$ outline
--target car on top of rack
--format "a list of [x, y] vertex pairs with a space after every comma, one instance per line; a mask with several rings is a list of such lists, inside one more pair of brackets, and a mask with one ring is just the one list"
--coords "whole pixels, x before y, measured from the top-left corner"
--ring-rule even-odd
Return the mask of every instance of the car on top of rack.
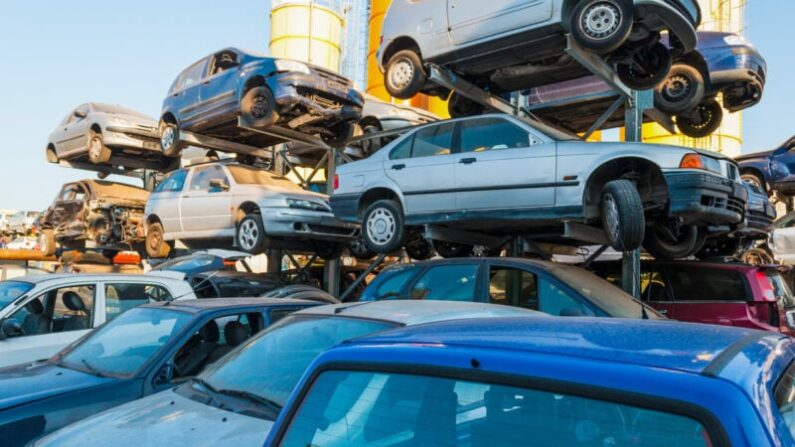
[[[679, 131], [694, 138], [707, 136], [716, 130], [722, 122], [725, 108], [730, 112], [736, 112], [754, 106], [762, 99], [767, 73], [767, 65], [765, 59], [753, 45], [737, 34], [717, 32], [699, 32], [697, 50], [677, 57], [665, 80], [655, 88], [654, 105], [658, 110], [674, 118]], [[534, 114], [550, 123], [574, 132], [586, 132], [592, 125], [616, 100], [616, 96], [610, 94], [613, 89], [596, 76], [590, 76], [534, 88], [528, 92], [528, 101]], [[624, 109], [620, 108], [604, 122], [603, 128], [623, 126]], [[723, 99], [723, 107], [715, 100], [719, 94]]]
[[[506, 0], [479, 2], [462, 0], [430, 1], [394, 0], [386, 14], [377, 57], [387, 90], [394, 97], [407, 99], [420, 92], [445, 96], [445, 90], [427, 81], [426, 63], [433, 63], [447, 68], [494, 93], [514, 91], [584, 76], [591, 73], [566, 52], [568, 34], [586, 51], [603, 57], [614, 66], [619, 78], [629, 87], [640, 90], [652, 88], [664, 79], [671, 66], [672, 56], [693, 51], [697, 42], [696, 28], [701, 22], [700, 8], [696, 0]], [[673, 36], [671, 49], [661, 42], [660, 35], [664, 31]]]
[[394, 330], [356, 339], [326, 351], [311, 365], [280, 414], [265, 443], [265, 447], [346, 446], [376, 445], [382, 447], [420, 446], [519, 447], [605, 446], [684, 447], [774, 447], [795, 445], [795, 343], [792, 338], [768, 332], [669, 322], [609, 321], [602, 319], [525, 318], [521, 319], [450, 321]]
[[[159, 127], [161, 148], [166, 156], [179, 156], [184, 145], [180, 139], [180, 131], [188, 131], [247, 145], [262, 147], [285, 142], [286, 138], [257, 132], [256, 129], [265, 130], [275, 125], [310, 135], [318, 134], [326, 141], [332, 144], [345, 141], [352, 135], [355, 125], [360, 118], [364, 100], [350, 80], [332, 71], [298, 61], [273, 58], [234, 48], [226, 48], [200, 60], [183, 71], [173, 83], [163, 104]], [[238, 126], [238, 118], [249, 130]]]
[[773, 150], [740, 155], [735, 158], [741, 168], [741, 175], [744, 180], [753, 184], [770, 194], [777, 192], [785, 196], [795, 195], [795, 148], [795, 137], [792, 137]]
[[219, 243], [223, 246], [231, 239], [235, 248], [257, 255], [267, 248], [277, 248], [318, 252], [321, 257], [329, 259], [337, 257], [359, 228], [356, 224], [342, 222], [334, 217], [325, 195], [305, 190], [283, 176], [242, 164], [213, 162], [195, 165], [175, 171], [163, 180], [151, 195], [146, 207], [146, 250], [150, 257], [161, 258], [168, 255], [175, 239], [189, 246]]
[[159, 137], [156, 120], [139, 112], [122, 106], [98, 103], [86, 103], [75, 108], [59, 123], [49, 136], [46, 151], [47, 162], [58, 163], [62, 160], [117, 166], [128, 168], [142, 168], [158, 170], [171, 169], [179, 166], [179, 158], [165, 157], [159, 147]]
[[[494, 114], [431, 123], [411, 130], [368, 158], [338, 167], [331, 206], [339, 220], [362, 224], [362, 236], [373, 251], [389, 254], [402, 246], [409, 228], [426, 225], [494, 234], [525, 234], [538, 240], [563, 242], [574, 239], [598, 238], [621, 252], [643, 246], [653, 255], [664, 258], [683, 258], [698, 251], [710, 229], [741, 223], [748, 193], [743, 186], [735, 162], [716, 153], [672, 146], [631, 143], [587, 143], [543, 124], [506, 115]], [[583, 224], [602, 229], [567, 235], [566, 231]]]

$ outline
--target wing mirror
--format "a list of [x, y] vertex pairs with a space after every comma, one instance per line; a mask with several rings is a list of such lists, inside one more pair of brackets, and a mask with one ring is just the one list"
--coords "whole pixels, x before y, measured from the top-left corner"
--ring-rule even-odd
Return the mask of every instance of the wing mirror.
[[78, 110], [75, 110], [74, 112], [74, 116], [81, 119], [86, 117], [87, 116], [86, 112]]
[[9, 319], [2, 322], [2, 325], [0, 325], [0, 340], [5, 339], [11, 337], [17, 337], [25, 334], [21, 324], [18, 320], [13, 319]]
[[168, 384], [172, 381], [174, 369], [172, 362], [168, 362], [161, 367], [156, 374], [153, 379], [153, 383], [155, 386], [159, 386]]
[[212, 192], [229, 191], [230, 187], [224, 180], [218, 179], [212, 179], [209, 183], [211, 193]]

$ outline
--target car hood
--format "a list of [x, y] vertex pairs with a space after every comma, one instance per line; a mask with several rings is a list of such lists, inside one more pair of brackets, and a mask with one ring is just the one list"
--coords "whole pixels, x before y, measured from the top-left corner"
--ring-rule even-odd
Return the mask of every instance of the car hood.
[[75, 392], [116, 381], [118, 379], [100, 377], [45, 362], [17, 365], [0, 369], [0, 410], [6, 410], [14, 407], [63, 394]]
[[239, 196], [260, 197], [266, 200], [282, 198], [290, 198], [308, 200], [323, 203], [328, 203], [328, 197], [324, 194], [294, 188], [273, 186], [257, 185], [242, 185], [236, 189], [235, 194]]
[[764, 151], [746, 154], [740, 155], [733, 158], [738, 162], [751, 159], [762, 158], [767, 158], [771, 156], [776, 150], [767, 150], [769, 151]]
[[38, 445], [63, 447], [82, 446], [90, 439], [92, 447], [125, 445], [146, 446], [195, 447], [200, 446], [261, 447], [274, 422], [246, 416], [199, 403], [182, 396], [171, 389], [151, 396], [128, 403], [71, 425], [44, 438]]
[[102, 116], [109, 126], [118, 125], [124, 127], [128, 126], [137, 127], [148, 130], [157, 130], [157, 122], [155, 119], [132, 114], [120, 113], [97, 113], [97, 116]]

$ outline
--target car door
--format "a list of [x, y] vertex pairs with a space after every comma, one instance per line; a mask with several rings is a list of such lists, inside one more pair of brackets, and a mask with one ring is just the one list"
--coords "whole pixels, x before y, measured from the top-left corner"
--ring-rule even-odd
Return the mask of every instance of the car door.
[[80, 152], [87, 147], [87, 135], [90, 125], [88, 117], [90, 110], [89, 104], [84, 104], [74, 109], [72, 118], [64, 125], [61, 135], [61, 140], [57, 143], [60, 147], [59, 156], [63, 156], [68, 157]]
[[[191, 172], [191, 176], [188, 182], [188, 188], [184, 190], [180, 203], [180, 210], [183, 229], [186, 232], [202, 232], [202, 237], [222, 237], [229, 236], [234, 229], [230, 207], [231, 203], [231, 194], [229, 188], [229, 179], [223, 167], [219, 163], [195, 167]], [[226, 189], [210, 186], [214, 180], [222, 182], [227, 185]]]
[[525, 28], [551, 19], [553, 10], [552, 0], [493, 0], [477, 2], [469, 0], [447, 0], [449, 32], [451, 41], [456, 45], [465, 45], [474, 41]]
[[179, 116], [180, 125], [184, 128], [191, 128], [200, 118], [199, 113], [201, 97], [201, 91], [204, 86], [202, 82], [205, 76], [205, 72], [208, 60], [205, 58], [195, 63], [183, 72], [179, 79], [177, 89], [172, 92], [172, 96], [176, 98], [175, 107]]
[[[0, 341], [0, 367], [21, 363], [30, 362], [49, 358], [71, 343], [89, 332], [94, 325], [95, 313], [95, 303], [99, 299], [96, 284], [79, 284], [52, 288], [26, 300], [23, 306], [21, 306], [5, 320], [16, 320], [23, 328], [23, 334]], [[67, 299], [67, 294], [75, 294], [78, 301]], [[74, 307], [76, 302], [82, 303], [81, 307]]]
[[[62, 189], [51, 208], [49, 218], [49, 223], [55, 228], [65, 223], [70, 223], [76, 220], [79, 214], [83, 211], [86, 195], [85, 189], [79, 184], [66, 184]], [[64, 236], [69, 236], [69, 234], [64, 234]]]
[[501, 117], [486, 117], [460, 121], [458, 152], [454, 166], [455, 173], [456, 205], [459, 210], [513, 210], [549, 206], [555, 204], [556, 146], [554, 142], [546, 142], [523, 127]]
[[773, 188], [784, 188], [788, 190], [795, 189], [795, 137], [786, 143], [780, 148], [773, 153], [770, 167], [772, 179], [774, 184]]
[[403, 194], [405, 203], [405, 212], [407, 216], [455, 210], [455, 178], [454, 167], [456, 156], [453, 152], [453, 140], [455, 123], [447, 122], [427, 126], [420, 129], [393, 149], [384, 163], [384, 168], [388, 177], [398, 185]]
[[163, 180], [154, 190], [147, 204], [147, 216], [152, 215], [157, 216], [163, 226], [165, 233], [170, 234], [178, 233], [184, 231], [181, 219], [180, 204], [188, 171], [183, 168], [172, 173]]

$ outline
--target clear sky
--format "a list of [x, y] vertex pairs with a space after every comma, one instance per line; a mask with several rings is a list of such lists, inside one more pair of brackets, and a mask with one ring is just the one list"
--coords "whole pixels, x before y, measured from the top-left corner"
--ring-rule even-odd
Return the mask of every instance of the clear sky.
[[[122, 104], [156, 117], [167, 89], [177, 74], [191, 63], [220, 48], [232, 45], [267, 52], [269, 0], [149, 0], [127, 1], [87, 0], [38, 2], [34, 1], [4, 1], [0, 22], [0, 175], [0, 208], [44, 209], [65, 182], [95, 175], [45, 163], [44, 150], [48, 134], [70, 109], [84, 102], [93, 101]], [[788, 35], [795, 12], [795, 0], [749, 0], [748, 17], [749, 37], [767, 57], [770, 67], [764, 101], [745, 115], [746, 151], [769, 148], [794, 134], [792, 112], [795, 103], [795, 88], [789, 82], [795, 72], [792, 44]]]

